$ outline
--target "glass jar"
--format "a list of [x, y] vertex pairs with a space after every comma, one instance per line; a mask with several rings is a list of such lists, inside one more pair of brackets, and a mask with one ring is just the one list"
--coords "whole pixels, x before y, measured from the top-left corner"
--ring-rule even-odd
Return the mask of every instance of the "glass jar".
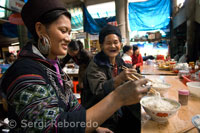
[[189, 62], [189, 67], [193, 68], [191, 69], [194, 70], [195, 64], [194, 62]]
[[178, 91], [178, 99], [180, 104], [183, 105], [187, 105], [188, 104], [189, 90], [184, 90], [182, 89]]

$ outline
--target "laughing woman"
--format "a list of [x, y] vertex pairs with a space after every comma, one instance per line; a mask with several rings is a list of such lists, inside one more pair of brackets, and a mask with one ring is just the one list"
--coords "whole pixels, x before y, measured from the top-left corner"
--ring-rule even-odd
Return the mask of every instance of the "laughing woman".
[[[119, 86], [128, 80], [132, 78], [132, 74], [136, 71], [134, 69], [130, 69], [122, 70], [122, 67], [127, 65], [122, 59], [119, 54], [122, 44], [121, 42], [122, 38], [119, 28], [111, 25], [107, 25], [107, 26], [103, 28], [100, 32], [99, 36], [99, 40], [101, 48], [101, 52], [98, 53], [90, 63], [86, 71], [86, 74], [84, 82], [84, 87], [82, 97], [82, 104], [87, 108], [89, 108], [97, 103], [102, 99], [108, 95], [113, 91]], [[126, 132], [140, 132], [141, 125], [140, 118], [140, 103], [126, 107], [122, 107], [117, 111], [104, 123], [100, 126], [108, 128], [116, 133], [117, 132], [121, 132], [119, 133]]]

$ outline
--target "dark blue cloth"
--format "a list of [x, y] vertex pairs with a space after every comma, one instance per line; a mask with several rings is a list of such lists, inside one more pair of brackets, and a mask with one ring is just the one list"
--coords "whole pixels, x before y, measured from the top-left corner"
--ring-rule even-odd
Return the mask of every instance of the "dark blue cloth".
[[112, 22], [116, 20], [116, 19], [115, 15], [114, 17], [108, 17], [104, 18], [94, 19], [92, 17], [89, 13], [86, 7], [85, 6], [84, 4], [83, 6], [84, 22], [84, 32], [86, 32], [92, 34], [98, 34], [100, 32], [101, 28], [102, 28], [107, 25], [108, 22]]
[[11, 38], [15, 38], [18, 37], [17, 25], [9, 23], [4, 23], [2, 26], [2, 31], [3, 35]]
[[169, 25], [170, 21], [170, 8], [171, 10], [170, 0], [149, 0], [145, 2], [143, 2], [129, 3], [129, 22], [131, 31], [144, 31], [153, 30], [164, 29]]

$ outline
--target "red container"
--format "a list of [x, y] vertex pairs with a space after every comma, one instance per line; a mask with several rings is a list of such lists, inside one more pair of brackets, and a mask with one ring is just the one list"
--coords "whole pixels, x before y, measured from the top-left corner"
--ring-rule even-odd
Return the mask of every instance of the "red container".
[[183, 74], [182, 79], [183, 77], [182, 82], [186, 85], [187, 82], [191, 82], [192, 80], [189, 78], [192, 76], [188, 75], [190, 76], [184, 76]]
[[164, 60], [164, 55], [157, 55], [156, 59], [159, 60]]
[[180, 71], [176, 69], [173, 70], [174, 73], [178, 73]]

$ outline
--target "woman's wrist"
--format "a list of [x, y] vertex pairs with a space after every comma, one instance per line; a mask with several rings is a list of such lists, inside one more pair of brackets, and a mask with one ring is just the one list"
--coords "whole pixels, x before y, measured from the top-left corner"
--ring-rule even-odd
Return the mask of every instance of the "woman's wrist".
[[121, 77], [118, 76], [113, 79], [114, 83], [114, 88], [117, 88], [120, 84], [124, 82]]
[[116, 103], [117, 108], [119, 108], [123, 106], [123, 99], [122, 99], [118, 90], [115, 90], [110, 93], [112, 101], [114, 102], [115, 105]]

